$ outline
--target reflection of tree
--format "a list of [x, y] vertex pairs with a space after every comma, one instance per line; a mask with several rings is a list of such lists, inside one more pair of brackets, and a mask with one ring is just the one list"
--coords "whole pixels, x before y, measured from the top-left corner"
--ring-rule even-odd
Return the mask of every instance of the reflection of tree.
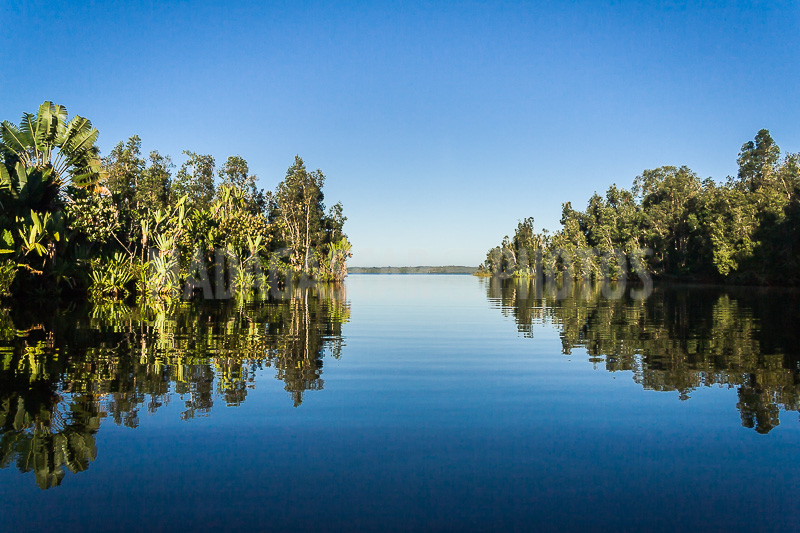
[[[10, 425], [6, 420], [0, 440], [0, 467], [6, 468], [16, 458], [16, 467], [23, 472], [33, 471], [39, 486], [44, 489], [59, 485], [65, 474], [65, 468], [74, 473], [86, 470], [96, 456], [95, 434], [99, 426], [99, 417], [80, 418], [84, 413], [71, 413], [73, 419], [61, 428], [52, 418], [50, 412], [43, 411], [30, 418], [30, 413], [15, 417]], [[19, 415], [20, 411], [14, 412], [13, 409], [24, 410], [23, 406], [12, 401], [2, 404], [0, 418], [4, 415]], [[83, 405], [75, 405], [79, 410]]]
[[[63, 398], [56, 390], [55, 380], [49, 378], [45, 370], [46, 351], [38, 343], [36, 349], [5, 353], [3, 370], [0, 374], [0, 469], [14, 463], [21, 472], [33, 471], [38, 485], [43, 489], [59, 485], [67, 470], [77, 472], [85, 470], [96, 455], [95, 434], [99, 426], [99, 418], [96, 405], [89, 399], [79, 396]], [[22, 372], [7, 372], [8, 368], [22, 369]], [[57, 355], [50, 350], [50, 356]]]
[[677, 391], [682, 399], [688, 399], [691, 391], [702, 386], [737, 387], [739, 396], [738, 405], [744, 426], [766, 433], [779, 424], [779, 409], [800, 411], [800, 357], [797, 351], [798, 293], [778, 293], [765, 290], [745, 291], [692, 288], [659, 288], [647, 299], [605, 298], [599, 285], [577, 283], [567, 287], [544, 284], [537, 286], [534, 280], [500, 279], [485, 280], [488, 298], [508, 316], [513, 316], [520, 332], [533, 337], [533, 325], [546, 322], [553, 323], [560, 329], [564, 354], [578, 347], [585, 349], [591, 362], [610, 371], [631, 371], [635, 381], [650, 390]]
[[349, 307], [345, 300], [344, 287], [319, 286], [284, 290], [279, 296], [256, 306], [229, 301], [152, 305], [134, 308], [118, 303], [94, 306], [89, 313], [78, 310], [14, 310], [14, 317], [0, 309], [0, 468], [15, 464], [23, 472], [34, 471], [41, 488], [59, 485], [66, 471], [84, 471], [96, 456], [95, 439], [102, 417], [127, 427], [138, 427], [141, 410], [152, 414], [176, 393], [184, 401], [183, 420], [208, 413], [220, 397], [229, 405], [240, 405], [254, 386], [257, 371], [273, 366], [298, 407], [305, 391], [322, 389], [322, 360], [327, 354], [339, 358], [342, 347], [342, 324], [349, 319]]
[[276, 309], [279, 318], [275, 321], [276, 329], [271, 330], [270, 359], [278, 371], [278, 377], [286, 383], [285, 389], [292, 394], [295, 407], [302, 403], [303, 392], [307, 390], [319, 390], [323, 388], [324, 382], [321, 378], [323, 358], [326, 347], [332, 356], [338, 359], [342, 349], [341, 324], [347, 317], [348, 309], [342, 305], [343, 300], [336, 294], [344, 288], [327, 286], [321, 288], [328, 297], [322, 298], [313, 298], [309, 290], [297, 290], [286, 306]]

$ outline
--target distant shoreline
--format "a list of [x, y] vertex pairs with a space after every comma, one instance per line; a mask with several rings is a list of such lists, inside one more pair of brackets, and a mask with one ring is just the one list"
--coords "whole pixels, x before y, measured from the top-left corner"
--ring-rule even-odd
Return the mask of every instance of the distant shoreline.
[[425, 266], [403, 267], [348, 267], [348, 274], [459, 274], [470, 275], [475, 273], [478, 269], [477, 267], [461, 266], [454, 266]]

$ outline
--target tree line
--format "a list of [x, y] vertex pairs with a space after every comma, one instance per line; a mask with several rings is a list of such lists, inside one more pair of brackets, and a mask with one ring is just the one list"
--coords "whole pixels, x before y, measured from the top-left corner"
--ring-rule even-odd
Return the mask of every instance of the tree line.
[[[170, 157], [154, 150], [145, 155], [140, 137], [134, 135], [102, 157], [96, 143], [99, 131], [86, 119], [77, 115], [68, 120], [66, 107], [44, 101], [36, 113], [24, 113], [19, 125], [4, 120], [0, 128], [0, 294], [52, 294], [81, 291], [101, 299], [121, 298], [133, 293], [175, 299], [183, 287], [202, 288], [206, 297], [251, 296], [269, 286], [268, 274], [280, 280], [303, 274], [322, 281], [341, 281], [345, 275], [350, 246], [343, 228], [346, 219], [340, 202], [326, 209], [323, 190], [325, 175], [319, 170], [310, 171], [298, 155], [274, 191], [261, 190], [244, 157], [232, 155], [219, 166], [212, 155], [183, 151], [186, 159], [177, 170]], [[209, 294], [208, 279], [222, 280], [215, 294]]]
[[612, 185], [602, 197], [595, 192], [584, 211], [575, 210], [569, 202], [562, 204], [561, 228], [553, 233], [535, 231], [532, 217], [519, 222], [512, 238], [506, 236], [500, 245], [488, 251], [485, 261], [479, 268], [481, 274], [524, 277], [544, 274], [556, 277], [591, 278], [628, 276], [633, 275], [730, 283], [797, 285], [800, 277], [800, 153], [783, 154], [767, 129], [761, 129], [753, 140], [744, 144], [738, 156], [738, 173], [721, 184], [711, 179], [702, 179], [687, 167], [664, 166], [642, 172], [629, 190]]

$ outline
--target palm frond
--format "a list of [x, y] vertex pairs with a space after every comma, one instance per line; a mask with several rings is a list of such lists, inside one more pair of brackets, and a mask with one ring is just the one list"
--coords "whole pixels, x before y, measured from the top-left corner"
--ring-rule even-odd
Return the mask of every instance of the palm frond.
[[[12, 188], [20, 191], [31, 188], [25, 182], [29, 173], [24, 170], [34, 168], [44, 176], [48, 176], [51, 183], [58, 190], [71, 181], [75, 186], [97, 190], [105, 175], [95, 144], [99, 134], [88, 119], [78, 116], [68, 120], [66, 107], [46, 101], [39, 106], [37, 114], [24, 113], [19, 127], [6, 121], [0, 124], [0, 153], [11, 175], [8, 181], [12, 182]], [[23, 169], [15, 169], [20, 182], [14, 184], [12, 168], [18, 162], [22, 163]]]
[[92, 128], [91, 121], [80, 116], [76, 116], [68, 123], [65, 142], [60, 147], [61, 151], [68, 154], [67, 161], [71, 164], [80, 164], [92, 153], [92, 149], [99, 135], [98, 130]]
[[55, 110], [52, 102], [47, 101], [40, 105], [34, 124], [34, 139], [38, 150], [43, 151], [46, 147], [50, 140], [51, 132], [55, 132], [56, 128], [55, 124], [57, 117], [54, 112]]
[[101, 184], [107, 177], [108, 173], [104, 169], [99, 159], [94, 159], [84, 166], [80, 168], [73, 168], [71, 172], [71, 184], [80, 188], [86, 188], [94, 192], [98, 192]]
[[23, 131], [15, 125], [7, 121], [3, 121], [0, 125], [0, 136], [2, 139], [2, 143], [5, 148], [13, 153], [18, 158], [22, 160], [29, 160], [28, 153], [28, 147], [32, 142], [30, 134]]
[[59, 105], [54, 105], [54, 113], [57, 119], [56, 124], [56, 134], [54, 138], [54, 142], [57, 146], [61, 146], [63, 143], [58, 141], [66, 131], [67, 115], [67, 110], [65, 106]]

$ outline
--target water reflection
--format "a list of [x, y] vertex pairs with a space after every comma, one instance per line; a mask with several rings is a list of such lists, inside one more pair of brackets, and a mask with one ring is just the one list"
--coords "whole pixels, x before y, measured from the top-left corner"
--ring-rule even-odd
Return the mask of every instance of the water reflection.
[[221, 397], [227, 405], [240, 405], [254, 386], [257, 370], [272, 367], [296, 407], [301, 405], [305, 391], [323, 389], [322, 369], [325, 356], [340, 358], [343, 346], [342, 326], [350, 317], [344, 286], [318, 286], [295, 289], [268, 303], [248, 305], [232, 301], [207, 303], [180, 303], [133, 307], [120, 303], [65, 310], [22, 309], [0, 310], [0, 468], [15, 465], [21, 472], [34, 472], [37, 484], [44, 489], [59, 485], [66, 472], [85, 471], [96, 456], [95, 436], [104, 418], [126, 427], [137, 427], [141, 410], [151, 413], [178, 397], [184, 403], [180, 418], [189, 419], [207, 414]]
[[535, 324], [550, 323], [559, 329], [564, 355], [578, 348], [584, 349], [592, 363], [610, 372], [631, 371], [635, 382], [648, 390], [677, 392], [681, 400], [687, 400], [694, 389], [706, 386], [735, 387], [738, 393], [738, 408], [743, 426], [765, 434], [780, 424], [779, 410], [800, 411], [800, 354], [798, 350], [798, 292], [748, 288], [730, 289], [699, 287], [656, 287], [652, 295], [644, 300], [626, 297], [614, 299], [605, 297], [600, 286], [586, 283], [561, 286], [537, 284], [531, 279], [483, 279], [489, 300], [507, 316], [513, 317], [521, 334], [532, 338]]

